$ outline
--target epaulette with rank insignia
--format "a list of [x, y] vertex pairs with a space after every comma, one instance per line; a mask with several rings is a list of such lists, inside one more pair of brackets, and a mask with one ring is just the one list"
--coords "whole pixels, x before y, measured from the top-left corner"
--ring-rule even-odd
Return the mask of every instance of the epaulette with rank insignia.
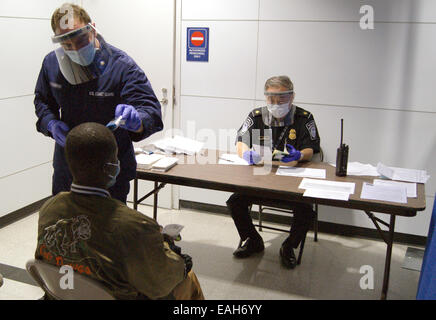
[[306, 118], [310, 118], [311, 114], [311, 113], [299, 107], [297, 107], [295, 113], [298, 116]]
[[252, 112], [252, 116], [254, 117], [263, 115], [262, 114], [262, 107], [259, 107], [255, 108]]

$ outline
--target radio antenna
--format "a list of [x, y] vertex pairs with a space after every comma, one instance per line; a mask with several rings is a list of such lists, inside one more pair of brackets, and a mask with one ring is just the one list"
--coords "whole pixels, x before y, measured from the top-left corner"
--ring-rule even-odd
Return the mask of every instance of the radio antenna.
[[341, 137], [340, 146], [342, 146], [343, 142], [343, 119], [341, 119]]

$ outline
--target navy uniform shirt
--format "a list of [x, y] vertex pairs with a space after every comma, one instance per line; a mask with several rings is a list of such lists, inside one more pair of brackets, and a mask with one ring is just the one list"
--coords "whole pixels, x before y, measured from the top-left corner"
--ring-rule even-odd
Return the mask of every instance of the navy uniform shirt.
[[[66, 123], [70, 129], [84, 122], [95, 122], [105, 125], [115, 117], [115, 109], [118, 104], [126, 104], [134, 106], [138, 113], [145, 131], [139, 134], [118, 128], [114, 133], [118, 146], [118, 156], [121, 166], [120, 178], [128, 181], [134, 178], [136, 173], [136, 163], [132, 141], [140, 141], [163, 129], [163, 124], [161, 118], [161, 107], [148, 79], [139, 66], [124, 52], [108, 44], [113, 53], [106, 65], [104, 74], [93, 80], [77, 85], [72, 85], [65, 79], [60, 70], [55, 52], [50, 52], [45, 58], [36, 84], [34, 104], [38, 119], [36, 124], [37, 130], [47, 136], [52, 136], [47, 127], [48, 123], [54, 119], [60, 120]], [[53, 162], [54, 169], [58, 176], [69, 175], [63, 152], [63, 148], [56, 144]], [[95, 58], [98, 59], [98, 50]]]
[[237, 142], [243, 142], [253, 149], [253, 145], [267, 146], [271, 147], [271, 150], [277, 149], [283, 151], [285, 144], [291, 144], [298, 150], [302, 150], [306, 148], [312, 148], [314, 153], [320, 152], [320, 139], [313, 115], [309, 112], [299, 107], [292, 105], [289, 112], [282, 121], [279, 121], [271, 115], [266, 106], [257, 108], [250, 112], [246, 119], [238, 131], [237, 136]]

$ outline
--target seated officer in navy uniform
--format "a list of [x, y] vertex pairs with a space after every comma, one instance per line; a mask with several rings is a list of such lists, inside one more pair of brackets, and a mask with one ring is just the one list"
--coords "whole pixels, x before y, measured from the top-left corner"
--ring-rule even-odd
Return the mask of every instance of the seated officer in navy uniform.
[[[257, 143], [262, 148], [269, 147], [272, 151], [277, 150], [285, 152], [280, 161], [295, 165], [300, 161], [310, 161], [314, 153], [320, 152], [320, 139], [313, 115], [309, 112], [292, 104], [295, 96], [291, 80], [286, 76], [278, 76], [267, 79], [264, 89], [267, 102], [267, 106], [254, 109], [248, 116], [238, 132], [236, 145], [239, 156], [243, 158], [250, 164], [258, 164], [262, 158], [258, 151], [253, 150]], [[249, 210], [251, 204], [271, 203], [271, 199], [256, 197], [235, 193], [228, 199], [227, 204], [241, 239], [240, 245], [233, 254], [236, 258], [245, 258], [264, 250], [263, 240], [253, 225]], [[274, 203], [284, 203], [295, 212], [289, 237], [283, 243], [280, 250], [280, 255], [283, 265], [288, 268], [295, 268], [297, 261], [293, 249], [297, 247], [304, 238], [314, 217], [314, 213], [310, 204], [278, 200]]]

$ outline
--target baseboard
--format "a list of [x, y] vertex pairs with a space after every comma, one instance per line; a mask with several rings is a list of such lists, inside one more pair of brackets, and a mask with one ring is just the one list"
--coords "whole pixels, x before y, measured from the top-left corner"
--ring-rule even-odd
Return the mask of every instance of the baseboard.
[[[350, 237], [359, 237], [371, 239], [381, 240], [378, 230], [366, 228], [333, 223], [330, 222], [318, 221], [318, 231], [324, 233], [332, 234]], [[0, 229], [10, 224], [18, 221], [30, 215], [39, 210], [42, 205], [51, 197], [49, 196], [20, 209], [0, 217]], [[229, 215], [227, 207], [223, 206], [184, 200], [180, 200], [179, 203], [180, 208], [182, 208], [214, 213]], [[426, 246], [427, 237], [400, 233], [396, 232], [394, 236], [394, 242], [399, 243], [418, 246]], [[262, 221], [282, 224], [285, 226], [290, 226], [293, 218], [280, 215], [265, 213], [264, 212]], [[253, 211], [251, 215], [254, 220], [258, 220], [258, 213]], [[387, 231], [384, 231], [385, 235], [387, 236]]]
[[[361, 227], [339, 224], [328, 222], [318, 221], [318, 232], [351, 237], [359, 237], [369, 239], [382, 240], [377, 230]], [[228, 207], [216, 205], [184, 200], [179, 201], [180, 208], [196, 210], [207, 212], [229, 215]], [[394, 232], [394, 242], [408, 245], [425, 246], [427, 241], [427, 237]], [[293, 218], [280, 215], [263, 213], [262, 221], [283, 224], [285, 229], [290, 226]], [[258, 219], [258, 211], [252, 211], [251, 215], [254, 220]], [[388, 235], [388, 231], [383, 231], [384, 235]]]
[[38, 211], [41, 207], [51, 196], [45, 198], [35, 202], [27, 206], [7, 214], [1, 217], [0, 218], [0, 229], [8, 225], [18, 221]]

